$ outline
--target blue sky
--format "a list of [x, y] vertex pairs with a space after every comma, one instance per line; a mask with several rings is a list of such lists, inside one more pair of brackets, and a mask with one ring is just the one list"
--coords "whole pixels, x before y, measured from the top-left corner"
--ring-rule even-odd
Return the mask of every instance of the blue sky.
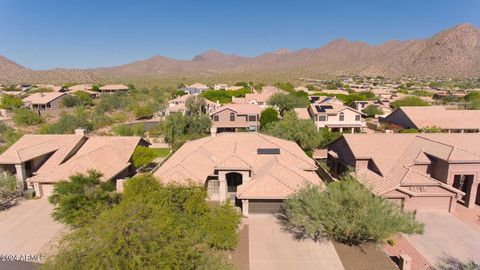
[[189, 59], [209, 49], [246, 56], [255, 56], [267, 51], [274, 51], [280, 48], [292, 50], [319, 47], [336, 38], [344, 38], [354, 41], [364, 41], [375, 45], [391, 39], [401, 40], [428, 37], [440, 31], [466, 21], [480, 27], [480, 0], [446, 0], [322, 1], [292, 0], [288, 1], [252, 0], [185, 1], [177, 0], [164, 1], [82, 0], [0, 0], [0, 54], [25, 66], [35, 69], [44, 69], [57, 67], [80, 68], [118, 65], [159, 55], [180, 59]]

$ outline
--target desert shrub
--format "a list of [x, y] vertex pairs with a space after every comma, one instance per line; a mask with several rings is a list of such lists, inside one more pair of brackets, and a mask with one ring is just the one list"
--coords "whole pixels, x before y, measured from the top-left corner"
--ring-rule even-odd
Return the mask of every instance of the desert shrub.
[[230, 269], [231, 267], [222, 256], [222, 250], [231, 250], [235, 247], [237, 239], [236, 228], [240, 219], [231, 206], [223, 205], [210, 207], [206, 200], [207, 193], [203, 187], [193, 186], [163, 186], [152, 176], [140, 176], [127, 180], [120, 204], [105, 211], [89, 224], [76, 230], [62, 241], [57, 255], [49, 259], [45, 265], [45, 269]]
[[79, 108], [74, 114], [65, 114], [67, 113], [61, 115], [57, 122], [49, 124], [44, 125], [39, 129], [40, 133], [45, 134], [73, 134], [77, 128], [83, 128], [89, 131], [93, 129], [93, 125], [90, 120], [89, 116], [85, 110]]
[[398, 132], [400, 133], [419, 133], [421, 132], [417, 129], [413, 128], [408, 128], [410, 129], [403, 129]]
[[2, 122], [0, 122], [0, 141], [4, 142], [3, 143], [1, 147], [0, 145], [0, 153], [2, 153], [18, 140], [22, 135], [21, 133], [16, 131]]
[[73, 227], [81, 227], [95, 219], [101, 212], [111, 208], [119, 202], [119, 195], [115, 191], [115, 185], [110, 182], [102, 182], [100, 173], [91, 170], [88, 174], [77, 174], [72, 176], [68, 179], [55, 184], [53, 193], [49, 198], [49, 202], [55, 206], [52, 216], [57, 221]]
[[19, 108], [23, 106], [23, 102], [21, 98], [14, 96], [6, 94], [5, 94], [1, 96], [0, 100], [0, 108], [3, 109], [12, 109]]
[[17, 187], [16, 176], [10, 173], [6, 172], [1, 174], [0, 175], [0, 210], [1, 208], [1, 203], [2, 201], [11, 197], [16, 193]]
[[114, 134], [120, 136], [143, 136], [145, 132], [143, 124], [127, 125], [124, 124], [114, 125], [113, 130]]
[[285, 206], [286, 227], [300, 237], [327, 238], [340, 242], [354, 245], [369, 242], [378, 242], [383, 241], [400, 232], [409, 234], [416, 233], [423, 233], [423, 224], [416, 222], [414, 214], [405, 212], [397, 205], [373, 194], [350, 175], [339, 181], [328, 184], [327, 189], [322, 192], [318, 186], [309, 185], [301, 189], [287, 200]]
[[293, 109], [294, 108], [307, 108], [309, 104], [309, 102], [308, 97], [298, 94], [293, 93], [287, 94], [279, 93], [275, 93], [269, 98], [268, 103], [269, 105], [278, 107], [279, 111], [280, 111], [280, 115], [283, 115], [285, 111], [288, 111]]
[[408, 96], [396, 101], [395, 101], [391, 103], [391, 106], [396, 109], [403, 106], [429, 106], [428, 102], [425, 101], [418, 97], [414, 96]]
[[39, 124], [43, 122], [43, 120], [41, 116], [37, 113], [25, 108], [19, 108], [14, 111], [13, 120], [16, 125], [23, 126], [30, 126]]
[[180, 113], [175, 113], [167, 116], [165, 120], [162, 124], [165, 137], [166, 141], [171, 144], [179, 140], [187, 140], [189, 136], [193, 136], [195, 138], [202, 137], [210, 132], [211, 122], [210, 118], [206, 115], [202, 115], [194, 116], [185, 115], [185, 116]]
[[441, 270], [480, 270], [480, 264], [476, 262], [473, 260], [468, 260], [464, 261], [460, 259], [450, 256], [446, 255], [439, 259], [437, 264], [436, 269]]

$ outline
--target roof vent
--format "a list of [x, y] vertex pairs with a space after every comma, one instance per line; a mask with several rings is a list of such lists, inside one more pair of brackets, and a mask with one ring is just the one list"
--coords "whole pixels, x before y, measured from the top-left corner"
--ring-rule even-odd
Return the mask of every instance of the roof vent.
[[280, 153], [280, 148], [258, 148], [257, 150], [257, 154], [260, 155], [279, 155]]

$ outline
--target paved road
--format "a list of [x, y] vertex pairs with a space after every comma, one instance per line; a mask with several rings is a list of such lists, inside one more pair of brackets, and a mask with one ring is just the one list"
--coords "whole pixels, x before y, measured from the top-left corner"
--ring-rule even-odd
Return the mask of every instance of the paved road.
[[271, 269], [280, 270], [286, 269], [299, 270], [319, 269], [330, 270], [343, 270], [344, 268], [340, 260], [332, 243], [328, 242], [321, 244], [308, 240], [296, 241], [290, 234], [283, 231], [277, 222], [276, 218], [271, 215], [249, 215], [249, 246], [250, 270], [267, 270]]
[[64, 229], [64, 226], [52, 220], [51, 215], [53, 208], [48, 202], [46, 198], [35, 200], [30, 200], [24, 201], [6, 211], [0, 213], [0, 254], [5, 255], [36, 255], [42, 252], [44, 247]]
[[425, 224], [425, 231], [424, 235], [415, 235], [409, 236], [405, 235], [405, 237], [432, 265], [436, 265], [439, 259], [446, 254], [464, 260], [473, 258], [475, 261], [480, 262], [480, 233], [450, 214], [444, 213], [417, 213], [418, 219]]

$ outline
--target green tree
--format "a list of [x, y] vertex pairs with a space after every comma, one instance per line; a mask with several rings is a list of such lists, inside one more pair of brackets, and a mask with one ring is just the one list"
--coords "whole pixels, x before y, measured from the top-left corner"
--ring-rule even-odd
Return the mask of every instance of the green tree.
[[321, 192], [318, 186], [309, 185], [301, 189], [286, 201], [285, 208], [286, 228], [302, 237], [327, 238], [340, 242], [355, 245], [367, 242], [381, 242], [400, 232], [409, 234], [418, 233], [423, 233], [423, 224], [416, 222], [414, 213], [406, 213], [397, 205], [382, 197], [376, 196], [351, 176], [347, 176], [340, 181], [328, 184], [326, 191]]
[[269, 98], [268, 103], [269, 105], [278, 107], [280, 112], [280, 115], [283, 115], [285, 111], [288, 111], [293, 109], [294, 108], [304, 108], [308, 107], [309, 103], [308, 98], [307, 98], [303, 96], [296, 96], [295, 94], [291, 94], [275, 93]]
[[204, 113], [206, 110], [206, 101], [204, 97], [198, 95], [195, 95], [188, 97], [185, 103], [185, 106], [189, 112], [190, 115], [198, 115]]
[[178, 141], [182, 141], [186, 140], [190, 138], [197, 138], [196, 134], [202, 136], [210, 132], [211, 122], [210, 118], [205, 114], [197, 116], [183, 115], [179, 113], [168, 115], [163, 123], [163, 128], [165, 139], [168, 143], [172, 144]]
[[7, 172], [0, 174], [0, 210], [2, 210], [2, 207], [3, 201], [8, 199], [12, 197], [16, 194], [17, 189], [17, 185], [16, 178], [15, 176], [8, 172]]
[[89, 224], [75, 231], [61, 242], [58, 255], [49, 259], [45, 265], [45, 269], [207, 269], [230, 269], [231, 267], [224, 258], [222, 251], [231, 250], [236, 246], [237, 238], [237, 229], [240, 218], [230, 205], [209, 206], [206, 201], [207, 193], [203, 187], [193, 186], [163, 186], [152, 176], [139, 176], [131, 179], [126, 182], [122, 200], [119, 205], [105, 211]]
[[364, 109], [361, 111], [368, 117], [374, 117], [378, 115], [383, 115], [384, 113], [384, 111], [379, 107], [375, 105], [369, 105]]
[[425, 101], [418, 97], [414, 96], [408, 96], [396, 101], [395, 101], [391, 103], [391, 106], [396, 109], [403, 106], [429, 106], [428, 102]]
[[158, 156], [156, 151], [154, 149], [147, 147], [141, 146], [137, 146], [134, 151], [132, 155], [132, 157], [133, 165], [137, 168], [141, 167], [151, 162]]
[[67, 180], [62, 181], [55, 184], [53, 193], [49, 198], [49, 202], [55, 206], [52, 216], [57, 221], [73, 227], [81, 227], [90, 222], [99, 216], [101, 212], [111, 208], [119, 202], [119, 195], [115, 191], [115, 185], [110, 182], [101, 182], [102, 175], [98, 172], [94, 171], [90, 171], [87, 175], [77, 174], [72, 176]]
[[289, 111], [285, 113], [285, 114], [283, 119], [266, 126], [266, 128], [264, 131], [266, 134], [281, 138], [288, 140], [295, 141], [302, 149], [306, 151], [310, 151], [314, 149], [320, 145], [322, 138], [315, 125], [312, 120], [299, 120], [296, 115], [295, 111]]
[[78, 107], [74, 114], [68, 114], [66, 113], [62, 114], [57, 122], [43, 125], [40, 129], [40, 133], [45, 134], [73, 134], [77, 128], [83, 128], [87, 130], [92, 130], [93, 125], [89, 119], [89, 116], [86, 110]]
[[39, 124], [43, 122], [43, 118], [37, 113], [25, 108], [19, 108], [14, 111], [13, 120], [16, 125], [25, 126], [30, 126]]
[[260, 121], [261, 128], [264, 129], [268, 126], [267, 125], [273, 122], [279, 121], [278, 112], [273, 108], [266, 108], [261, 112]]
[[21, 98], [14, 96], [6, 94], [5, 94], [1, 96], [0, 108], [3, 109], [12, 109], [19, 108], [23, 106], [23, 102]]

